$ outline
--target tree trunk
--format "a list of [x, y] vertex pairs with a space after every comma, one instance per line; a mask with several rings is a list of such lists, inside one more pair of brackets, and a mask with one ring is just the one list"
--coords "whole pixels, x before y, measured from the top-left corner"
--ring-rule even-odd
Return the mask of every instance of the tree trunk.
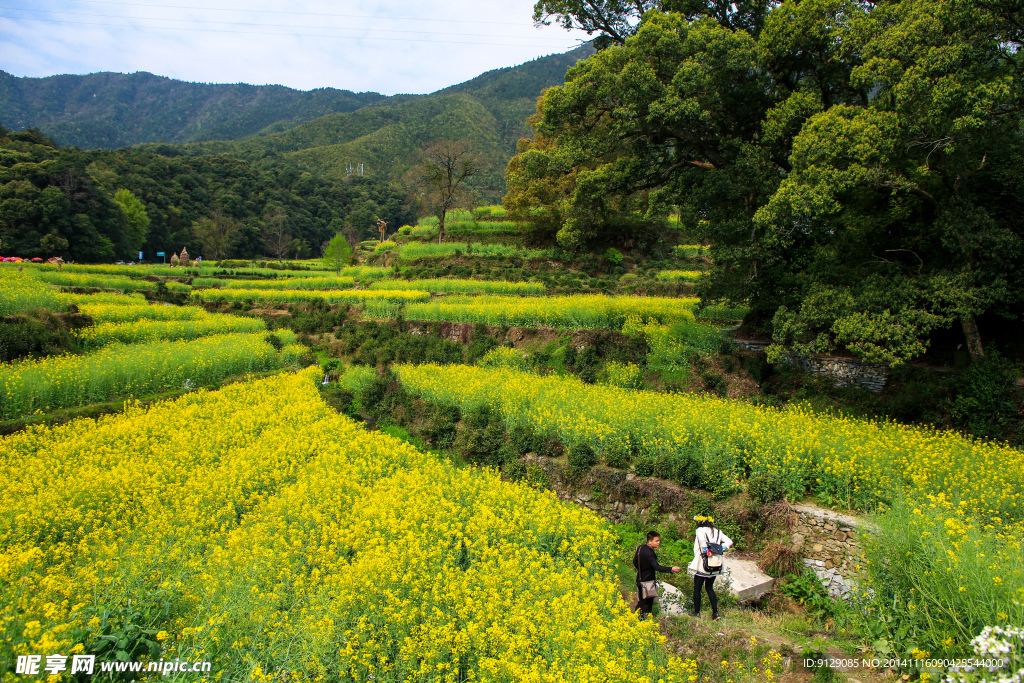
[[984, 351], [980, 335], [977, 326], [975, 318], [973, 314], [966, 314], [961, 317], [961, 323], [971, 358], [973, 364], [984, 360]]
[[439, 229], [438, 244], [442, 243], [445, 233], [444, 222], [445, 224], [445, 213], [441, 213], [439, 217]]

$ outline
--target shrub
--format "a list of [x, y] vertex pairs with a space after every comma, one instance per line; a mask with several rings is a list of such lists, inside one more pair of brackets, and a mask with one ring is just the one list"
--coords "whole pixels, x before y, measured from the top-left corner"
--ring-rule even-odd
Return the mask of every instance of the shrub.
[[634, 471], [637, 476], [646, 477], [654, 476], [657, 468], [657, 459], [653, 456], [646, 455], [637, 458], [634, 462]]
[[530, 427], [522, 425], [515, 425], [509, 432], [509, 441], [513, 448], [521, 454], [532, 452], [540, 452], [543, 448], [543, 441]]
[[704, 444], [701, 462], [700, 487], [712, 493], [717, 498], [724, 498], [740, 490], [737, 467], [741, 455], [733, 448], [726, 446], [715, 446]]
[[577, 366], [581, 368], [594, 367], [596, 364], [596, 349], [592, 346], [586, 346], [580, 353], [578, 357]]
[[503, 471], [507, 478], [512, 481], [521, 481], [525, 479], [527, 475], [527, 469], [526, 464], [517, 459], [506, 464]]
[[727, 386], [724, 376], [720, 374], [711, 372], [705, 372], [701, 374], [701, 379], [704, 384], [705, 389], [720, 396], [724, 396], [726, 392]]
[[771, 374], [771, 367], [763, 355], [755, 353], [743, 356], [743, 366], [754, 381], [760, 384]]
[[604, 461], [607, 466], [619, 469], [624, 469], [628, 468], [630, 455], [628, 447], [616, 442], [612, 442], [604, 452]]
[[494, 348], [489, 351], [480, 359], [478, 363], [481, 367], [504, 368], [519, 370], [528, 370], [530, 365], [528, 358], [520, 351], [516, 349], [507, 347], [500, 346]]
[[642, 379], [642, 374], [640, 369], [637, 365], [631, 364], [621, 364], [613, 361], [606, 364], [605, 369], [608, 379], [608, 384], [619, 387], [629, 389], [639, 389]]
[[512, 447], [506, 441], [506, 436], [500, 414], [489, 406], [484, 405], [466, 413], [463, 421], [462, 428], [456, 437], [453, 444], [457, 451], [469, 462], [499, 467], [506, 462], [513, 460], [516, 456]]
[[265, 341], [273, 347], [276, 351], [280, 351], [283, 347], [283, 343], [279, 336], [275, 334], [267, 334], [265, 337]]
[[349, 389], [335, 384], [331, 384], [321, 388], [321, 395], [326, 403], [340, 413], [356, 419], [362, 419], [354, 405], [355, 397], [355, 393]]
[[592, 447], [586, 443], [580, 442], [576, 442], [570, 446], [567, 457], [570, 468], [581, 471], [589, 469], [597, 463], [597, 457]]
[[572, 370], [576, 368], [578, 357], [578, 351], [571, 341], [566, 346], [563, 355], [563, 362], [566, 368]]
[[623, 256], [621, 252], [614, 248], [609, 248], [605, 253], [605, 259], [615, 266], [621, 263], [623, 259]]
[[[23, 316], [0, 319], [0, 363], [6, 363], [25, 357], [37, 357], [68, 352], [74, 349], [74, 339], [59, 319], [47, 316], [40, 319]], [[81, 316], [73, 316], [84, 321], [90, 320]]]
[[762, 471], [752, 476], [748, 481], [747, 490], [748, 494], [755, 500], [765, 505], [773, 503], [783, 499], [785, 495], [785, 488], [783, 483], [779, 476], [773, 471]]
[[422, 417], [418, 432], [434, 446], [438, 448], [451, 448], [457, 436], [457, 424], [461, 419], [461, 412], [456, 406], [446, 406], [438, 403], [430, 402], [423, 406], [421, 411]]
[[950, 410], [954, 423], [977, 436], [988, 437], [1002, 437], [1006, 431], [1018, 418], [1013, 399], [1018, 370], [1012, 363], [992, 349], [986, 359], [969, 367], [954, 382], [953, 388], [954, 396]]
[[471, 364], [475, 363], [491, 350], [499, 345], [498, 341], [488, 333], [485, 325], [481, 324], [476, 324], [470, 337], [466, 353], [466, 361]]
[[398, 406], [406, 406], [410, 401], [409, 396], [393, 372], [387, 371], [375, 377], [360, 389], [357, 396], [361, 404], [370, 414], [379, 419], [393, 414]]

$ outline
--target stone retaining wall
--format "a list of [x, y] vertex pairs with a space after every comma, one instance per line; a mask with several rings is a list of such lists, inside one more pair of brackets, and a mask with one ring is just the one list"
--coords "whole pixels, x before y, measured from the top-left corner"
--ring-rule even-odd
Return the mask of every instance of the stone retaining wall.
[[856, 518], [813, 506], [798, 505], [793, 508], [795, 515], [791, 538], [794, 549], [802, 554], [804, 564], [810, 567], [831, 595], [836, 598], [848, 599], [858, 584], [856, 577], [862, 573], [865, 562], [863, 547], [856, 535], [856, 527], [866, 525]]
[[[858, 385], [876, 393], [882, 391], [889, 377], [889, 368], [883, 364], [868, 364], [849, 358], [821, 356], [803, 356], [792, 354], [783, 360], [783, 364], [796, 365], [806, 372], [828, 375], [835, 379], [835, 386], [840, 387]], [[764, 352], [770, 342], [764, 341], [735, 339], [735, 343], [743, 350], [758, 352]]]
[[852, 359], [829, 357], [792, 356], [783, 362], [787, 364], [797, 365], [806, 372], [828, 375], [835, 379], [835, 386], [840, 387], [855, 385], [859, 385], [873, 392], [882, 392], [889, 376], [889, 368], [882, 364], [866, 364]]
[[[547, 475], [561, 500], [578, 504], [614, 522], [621, 522], [633, 515], [647, 517], [654, 508], [663, 520], [674, 523], [687, 523], [679, 511], [690, 508], [696, 496], [707, 495], [681, 487], [675, 483], [651, 477], [638, 477], [634, 474], [601, 466], [595, 467], [580, 480], [569, 483], [561, 481], [565, 465], [532, 454], [523, 457], [524, 463], [537, 466]], [[790, 517], [790, 537], [793, 549], [800, 555], [804, 564], [813, 570], [830, 595], [837, 599], [851, 597], [866, 564], [862, 545], [857, 536], [857, 530], [867, 528], [868, 524], [863, 520], [812, 505], [794, 505]]]

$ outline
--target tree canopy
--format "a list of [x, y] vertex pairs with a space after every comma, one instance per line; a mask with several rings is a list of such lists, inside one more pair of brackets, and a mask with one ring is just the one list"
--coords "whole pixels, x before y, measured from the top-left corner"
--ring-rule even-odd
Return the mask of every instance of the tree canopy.
[[445, 222], [447, 213], [470, 202], [473, 196], [467, 181], [480, 172], [481, 164], [479, 157], [471, 152], [468, 144], [464, 141], [443, 140], [431, 145], [422, 153], [422, 162], [411, 170], [415, 181], [421, 192], [420, 200], [425, 209], [438, 218], [438, 243], [442, 242], [445, 235]]
[[322, 255], [323, 262], [340, 276], [341, 270], [351, 262], [352, 258], [352, 248], [343, 234], [339, 232], [330, 240]]
[[[775, 342], [771, 353], [848, 351], [870, 361], [900, 364], [924, 351], [930, 331], [959, 323], [975, 359], [984, 354], [978, 317], [1018, 315], [1021, 302], [1021, 274], [1012, 266], [1022, 255], [1021, 129], [1021, 47], [1024, 12], [1011, 3], [970, 0], [855, 2], [851, 0], [791, 0], [770, 4], [734, 4], [718, 12], [714, 3], [655, 7], [624, 38], [570, 69], [564, 86], [547, 90], [539, 102], [535, 136], [509, 164], [507, 208], [521, 210], [532, 201], [537, 218], [548, 221], [562, 246], [575, 247], [629, 233], [623, 227], [636, 218], [656, 221], [678, 206], [683, 230], [710, 243], [715, 269], [701, 287], [702, 296], [750, 302], [751, 323], [771, 328]], [[541, 2], [537, 10], [550, 12], [554, 4]], [[558, 5], [571, 15], [574, 3]]]
[[145, 150], [86, 151], [60, 146], [34, 129], [0, 135], [0, 236], [5, 254], [28, 257], [57, 255], [82, 262], [135, 258], [140, 250], [148, 255], [179, 250], [184, 246], [197, 255], [201, 253], [200, 240], [190, 227], [218, 213], [238, 224], [238, 233], [223, 250], [225, 256], [246, 258], [278, 254], [284, 241], [284, 253], [300, 253], [333, 237], [332, 222], [353, 223], [362, 233], [372, 234], [375, 215], [397, 225], [413, 221], [411, 197], [382, 180], [369, 178], [333, 179], [315, 174], [273, 153], [252, 161], [222, 155], [168, 156]]

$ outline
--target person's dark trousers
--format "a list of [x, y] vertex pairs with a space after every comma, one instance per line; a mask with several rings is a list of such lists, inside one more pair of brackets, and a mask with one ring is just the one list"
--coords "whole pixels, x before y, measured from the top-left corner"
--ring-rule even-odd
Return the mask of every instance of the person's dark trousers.
[[713, 614], [718, 615], [717, 602], [717, 596], [713, 588], [713, 584], [716, 577], [705, 577], [694, 575], [694, 582], [693, 600], [694, 608], [694, 615], [699, 614], [701, 609], [702, 591], [702, 587], [705, 587], [711, 604]]
[[640, 620], [644, 620], [652, 611], [655, 597], [652, 597], [644, 599], [639, 598], [643, 590], [638, 582], [637, 587], [638, 601], [636, 609]]

